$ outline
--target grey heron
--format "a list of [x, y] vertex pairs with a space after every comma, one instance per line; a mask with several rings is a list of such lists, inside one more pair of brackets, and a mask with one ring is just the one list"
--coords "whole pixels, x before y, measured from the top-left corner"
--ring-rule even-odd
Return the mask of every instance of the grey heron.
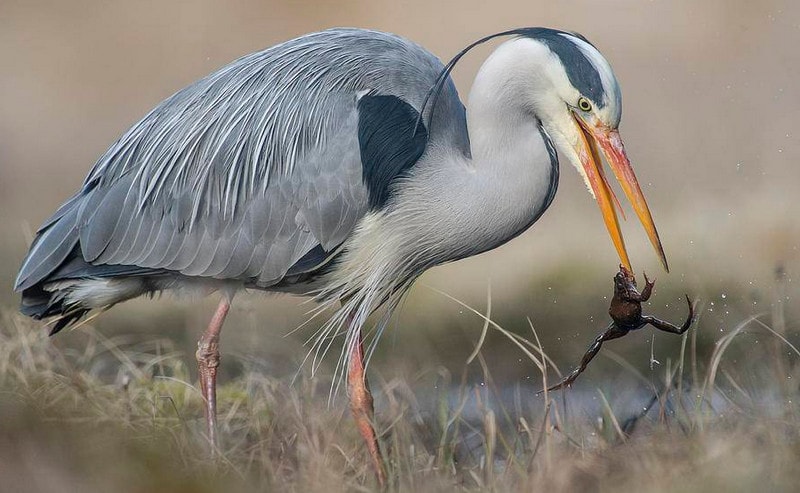
[[[241, 58], [168, 97], [119, 138], [95, 164], [79, 191], [41, 225], [18, 274], [14, 289], [22, 292], [21, 312], [37, 319], [54, 317], [53, 334], [88, 314], [144, 294], [191, 289], [223, 293], [215, 315], [198, 342], [197, 358], [209, 440], [216, 442], [216, 377], [220, 331], [235, 293], [243, 288], [311, 295], [324, 307], [339, 307], [318, 333], [313, 350], [323, 355], [336, 334], [346, 334], [338, 368], [346, 378], [351, 408], [380, 482], [386, 477], [373, 424], [373, 406], [365, 372], [362, 330], [369, 315], [382, 305], [391, 313], [416, 278], [426, 269], [493, 249], [525, 231], [543, 214], [555, 196], [559, 173], [557, 151], [576, 167], [596, 201], [622, 263], [631, 269], [616, 215], [620, 205], [607, 180], [599, 157], [602, 151], [644, 227], [665, 268], [667, 264], [654, 223], [620, 139], [621, 91], [610, 65], [591, 43], [579, 34], [544, 28], [523, 28], [490, 35], [470, 45], [445, 66], [431, 52], [399, 36], [361, 29], [334, 29], [302, 36]], [[499, 36], [510, 36], [485, 62], [476, 76], [465, 108], [449, 75], [454, 65], [470, 48]]]

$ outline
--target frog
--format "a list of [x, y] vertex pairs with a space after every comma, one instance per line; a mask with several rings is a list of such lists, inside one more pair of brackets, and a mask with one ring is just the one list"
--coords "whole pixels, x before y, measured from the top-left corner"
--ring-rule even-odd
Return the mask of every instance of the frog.
[[[678, 326], [652, 316], [642, 314], [641, 303], [648, 301], [652, 295], [656, 280], [650, 280], [644, 273], [645, 286], [640, 292], [637, 287], [635, 276], [632, 271], [620, 264], [619, 272], [615, 274], [613, 282], [614, 286], [613, 294], [608, 312], [612, 321], [603, 333], [597, 336], [587, 350], [578, 366], [558, 383], [547, 388], [547, 392], [571, 386], [600, 350], [604, 342], [622, 337], [649, 324], [659, 330], [678, 335], [684, 334], [692, 325], [694, 318], [694, 307], [689, 296], [685, 295], [690, 313], [682, 325]], [[539, 394], [546, 391], [542, 390]]]

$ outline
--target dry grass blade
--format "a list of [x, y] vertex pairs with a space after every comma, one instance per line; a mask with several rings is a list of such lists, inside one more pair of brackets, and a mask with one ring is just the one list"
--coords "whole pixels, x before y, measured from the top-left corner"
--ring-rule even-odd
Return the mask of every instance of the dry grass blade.
[[716, 342], [714, 349], [711, 355], [706, 377], [700, 396], [700, 402], [706, 399], [708, 390], [714, 387], [715, 380], [719, 365], [726, 350], [730, 345], [736, 336], [740, 334], [747, 326], [764, 314], [757, 314], [749, 317], [739, 324], [730, 332]]
[[468, 357], [465, 364], [470, 364], [479, 353], [484, 343], [489, 327], [489, 321], [491, 318], [492, 301], [491, 292], [491, 285], [489, 285], [487, 289], [487, 303], [486, 314], [484, 317], [484, 324], [478, 341], [472, 353]]
[[619, 439], [624, 441], [627, 438], [620, 425], [605, 395], [602, 391], [598, 389], [597, 391], [601, 399], [605, 413], [605, 415], [611, 423]]
[[497, 330], [506, 337], [513, 343], [539, 368], [544, 368], [542, 361], [533, 354], [525, 343], [531, 344], [523, 338], [505, 329], [490, 319], [486, 317], [481, 313], [464, 302], [442, 291], [435, 288], [430, 287], [428, 288], [455, 302], [484, 320], [488, 324]]
[[758, 325], [765, 329], [788, 347], [798, 356], [800, 356], [800, 350], [784, 337], [782, 334], [760, 320], [756, 318], [752, 320]]

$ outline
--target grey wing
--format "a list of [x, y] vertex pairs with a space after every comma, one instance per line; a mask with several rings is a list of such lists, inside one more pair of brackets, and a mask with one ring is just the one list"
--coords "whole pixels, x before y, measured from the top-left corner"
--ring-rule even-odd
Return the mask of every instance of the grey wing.
[[[158, 270], [180, 272], [184, 275], [243, 280], [254, 286], [267, 287], [277, 282], [310, 251], [330, 252], [343, 242], [371, 206], [361, 157], [359, 101], [364, 94], [389, 94], [403, 101], [403, 118], [414, 120], [413, 107], [418, 107], [442, 66], [431, 54], [397, 37], [364, 31], [337, 30], [306, 36], [243, 58], [168, 98], [121, 138], [94, 166], [81, 191], [44, 224], [17, 278], [17, 289], [26, 289], [46, 279], [76, 251], [86, 264], [130, 266], [119, 273]], [[412, 164], [424, 150], [425, 144], [416, 139], [408, 155]]]
[[[357, 119], [352, 99], [344, 96], [327, 100], [334, 124], [323, 130], [327, 140], [308, 147], [291, 161], [292, 171], [275, 169], [264, 172], [264, 167], [277, 166], [274, 158], [260, 162], [247, 154], [247, 143], [260, 137], [241, 133], [248, 130], [224, 118], [218, 129], [202, 129], [203, 145], [198, 146], [195, 156], [183, 157], [184, 148], [176, 145], [174, 154], [149, 161], [160, 165], [125, 173], [110, 185], [100, 189], [79, 215], [80, 244], [84, 258], [91, 263], [130, 265], [174, 271], [190, 276], [248, 280], [257, 286], [268, 286], [281, 278], [288, 268], [319, 243], [326, 252], [341, 244], [364, 213], [366, 200], [360, 174], [359, 150], [355, 130]], [[318, 125], [317, 120], [305, 124]]]

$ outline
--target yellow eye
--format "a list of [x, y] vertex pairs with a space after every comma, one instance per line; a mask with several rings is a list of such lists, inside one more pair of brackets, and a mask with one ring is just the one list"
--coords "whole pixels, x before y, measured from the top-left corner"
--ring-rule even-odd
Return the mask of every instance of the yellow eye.
[[591, 110], [592, 106], [590, 102], [586, 99], [582, 97], [578, 100], [578, 106], [582, 111], [586, 111], [587, 112]]

